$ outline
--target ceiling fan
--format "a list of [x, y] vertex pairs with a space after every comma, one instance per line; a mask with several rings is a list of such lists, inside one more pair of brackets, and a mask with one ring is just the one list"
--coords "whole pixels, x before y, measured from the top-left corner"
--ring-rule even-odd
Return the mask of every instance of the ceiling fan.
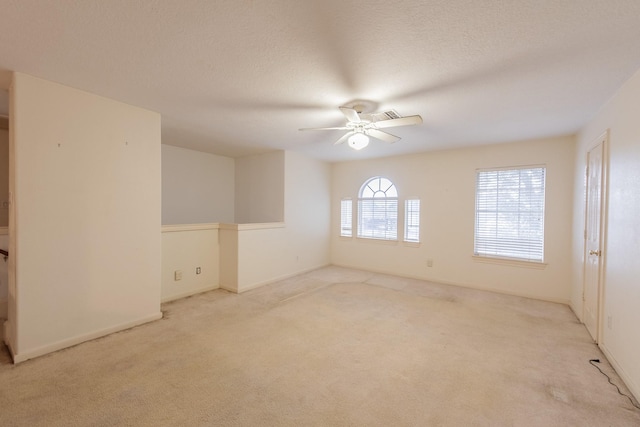
[[337, 127], [311, 128], [301, 128], [300, 131], [315, 130], [345, 130], [348, 132], [335, 142], [334, 145], [340, 144], [346, 141], [351, 148], [358, 150], [366, 147], [369, 143], [369, 136], [389, 143], [394, 143], [402, 138], [393, 135], [380, 129], [398, 126], [421, 124], [423, 122], [421, 116], [417, 115], [402, 117], [396, 112], [392, 110], [376, 113], [363, 113], [364, 106], [357, 104], [353, 106], [341, 106], [339, 108], [347, 120], [346, 126]]

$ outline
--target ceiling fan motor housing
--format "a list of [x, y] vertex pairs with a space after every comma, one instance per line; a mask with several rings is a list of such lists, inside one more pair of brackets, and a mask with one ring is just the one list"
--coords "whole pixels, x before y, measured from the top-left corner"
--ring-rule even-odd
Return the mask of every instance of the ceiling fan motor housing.
[[418, 115], [403, 117], [398, 114], [395, 110], [390, 110], [377, 113], [363, 113], [365, 106], [356, 100], [355, 102], [339, 107], [340, 110], [347, 120], [347, 122], [344, 127], [325, 128], [309, 128], [300, 130], [329, 130], [334, 129], [345, 130], [349, 131], [333, 144], [337, 145], [347, 141], [350, 146], [355, 149], [360, 149], [368, 145], [369, 137], [372, 137], [388, 143], [394, 143], [401, 138], [379, 129], [398, 126], [413, 125], [422, 123], [422, 118]]

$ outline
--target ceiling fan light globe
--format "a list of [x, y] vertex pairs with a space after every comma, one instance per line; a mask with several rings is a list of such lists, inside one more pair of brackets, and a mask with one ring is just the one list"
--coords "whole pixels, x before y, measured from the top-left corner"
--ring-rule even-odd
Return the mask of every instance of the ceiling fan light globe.
[[368, 146], [369, 142], [369, 137], [363, 133], [356, 133], [348, 138], [348, 146], [355, 150], [360, 150]]

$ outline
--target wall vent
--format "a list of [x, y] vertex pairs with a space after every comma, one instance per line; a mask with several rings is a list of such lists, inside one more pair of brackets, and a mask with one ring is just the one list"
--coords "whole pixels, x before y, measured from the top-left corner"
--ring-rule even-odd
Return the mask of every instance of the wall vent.
[[401, 118], [401, 116], [394, 110], [390, 110], [382, 112], [374, 113], [366, 115], [361, 113], [361, 118], [374, 122], [382, 121], [387, 120]]

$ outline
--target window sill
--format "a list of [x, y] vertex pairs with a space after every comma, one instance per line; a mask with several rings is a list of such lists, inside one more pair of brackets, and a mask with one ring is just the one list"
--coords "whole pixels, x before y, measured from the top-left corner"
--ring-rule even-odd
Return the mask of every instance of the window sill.
[[399, 241], [397, 239], [393, 240], [382, 239], [372, 238], [360, 237], [356, 237], [356, 241], [361, 242], [368, 242], [377, 244], [390, 245], [398, 245]]
[[[396, 240], [391, 240], [371, 238], [355, 237], [356, 241], [361, 242], [369, 242], [377, 244], [392, 245], [396, 246], [401, 243], [404, 247], [421, 248], [421, 242], [402, 241]], [[349, 241], [354, 239], [354, 236], [338, 236], [339, 239], [343, 241]]]
[[473, 255], [472, 258], [474, 262], [486, 263], [493, 264], [504, 265], [523, 268], [527, 268], [541, 270], [546, 269], [548, 264], [543, 262], [531, 261], [520, 260], [508, 258], [504, 258], [483, 256]]

